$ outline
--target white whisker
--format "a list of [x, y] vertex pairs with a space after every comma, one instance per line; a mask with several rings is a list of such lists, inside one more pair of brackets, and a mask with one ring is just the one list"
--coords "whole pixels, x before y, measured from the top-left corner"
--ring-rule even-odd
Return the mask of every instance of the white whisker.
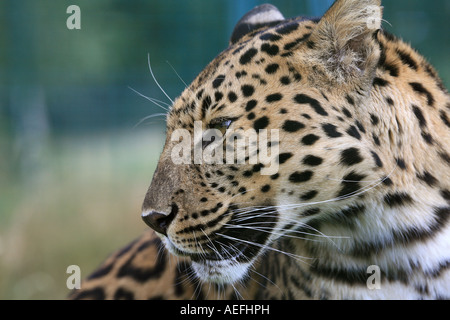
[[166, 114], [164, 113], [159, 113], [151, 115], [150, 115], [143, 118], [132, 128], [136, 128], [145, 121], [152, 118], [162, 116], [166, 116]]
[[169, 100], [173, 105], [174, 103], [174, 102], [170, 97], [163, 89], [159, 83], [156, 79], [155, 75], [154, 74], [151, 66], [150, 55], [149, 53], [148, 56], [148, 64], [149, 70], [153, 79], [159, 88], [163, 93]]
[[181, 77], [175, 69], [169, 62], [170, 61], [166, 61], [166, 62], [171, 68], [177, 76], [181, 81], [184, 84], [185, 88], [188, 88], [188, 85], [186, 83]]
[[305, 262], [303, 259], [313, 259], [311, 258], [301, 256], [291, 253], [282, 251], [272, 247], [265, 245], [249, 241], [233, 237], [223, 234], [219, 233], [215, 233], [218, 235], [228, 239], [249, 244], [249, 245], [254, 246], [273, 251], [283, 254], [300, 261]]
[[129, 86], [128, 87], [129, 89], [133, 91], [140, 96], [151, 102], [161, 108], [166, 111], [169, 109], [161, 105], [163, 104], [167, 106], [171, 106], [170, 105], [164, 102], [157, 99], [151, 98], [139, 92], [133, 88]]

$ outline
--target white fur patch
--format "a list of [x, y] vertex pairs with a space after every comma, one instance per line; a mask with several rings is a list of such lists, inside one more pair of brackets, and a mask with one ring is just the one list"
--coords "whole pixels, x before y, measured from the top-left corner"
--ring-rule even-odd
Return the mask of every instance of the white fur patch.
[[204, 282], [211, 282], [221, 284], [231, 283], [235, 283], [243, 279], [246, 275], [252, 263], [248, 263], [238, 262], [232, 259], [226, 259], [228, 260], [212, 261], [206, 261], [201, 263], [197, 262], [192, 262], [192, 267], [199, 279]]

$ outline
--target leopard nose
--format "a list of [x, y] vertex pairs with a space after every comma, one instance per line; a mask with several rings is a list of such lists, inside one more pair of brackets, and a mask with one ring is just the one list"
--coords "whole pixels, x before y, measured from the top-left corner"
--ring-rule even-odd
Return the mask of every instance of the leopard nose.
[[157, 232], [167, 236], [167, 230], [171, 222], [172, 222], [178, 211], [176, 204], [172, 204], [171, 208], [171, 212], [168, 214], [161, 213], [156, 211], [147, 211], [142, 213], [142, 218], [145, 223], [151, 228]]

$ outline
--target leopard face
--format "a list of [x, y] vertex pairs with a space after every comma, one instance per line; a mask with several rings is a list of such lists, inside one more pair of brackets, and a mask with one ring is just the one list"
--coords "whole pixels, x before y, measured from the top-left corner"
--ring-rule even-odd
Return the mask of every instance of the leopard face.
[[[404, 147], [407, 142], [393, 136], [393, 119], [404, 115], [405, 111], [394, 109], [405, 102], [394, 94], [395, 73], [404, 71], [386, 56], [392, 37], [380, 31], [381, 9], [379, 1], [338, 0], [320, 20], [304, 18], [285, 19], [275, 7], [268, 5], [258, 7], [242, 18], [234, 30], [229, 47], [210, 63], [174, 103], [167, 115], [167, 139], [151, 184], [144, 201], [142, 217], [147, 224], [158, 232], [169, 251], [177, 255], [190, 257], [197, 276], [205, 282], [233, 283], [244, 279], [258, 259], [281, 239], [290, 238], [294, 259], [302, 259], [301, 241], [312, 234], [319, 235], [326, 231], [327, 236], [341, 236], [335, 240], [321, 242], [308, 252], [324, 251], [337, 245], [343, 253], [354, 253], [363, 243], [376, 242], [391, 224], [401, 228], [431, 220], [419, 215], [407, 222], [402, 214], [389, 214], [400, 206], [412, 203], [423, 189], [407, 190], [408, 180], [398, 168], [400, 158], [395, 150]], [[409, 85], [419, 111], [411, 111], [420, 121], [420, 103], [430, 103], [430, 96], [418, 86]], [[422, 143], [426, 145], [428, 132], [420, 122], [402, 131], [420, 130], [425, 136], [418, 146], [409, 148], [407, 153], [423, 154]], [[421, 179], [438, 186], [436, 173], [420, 168]], [[205, 132], [212, 128], [223, 140], [206, 139]], [[241, 146], [235, 146], [232, 137], [247, 137]], [[196, 152], [211, 154], [214, 161], [196, 157]], [[233, 156], [226, 158], [229, 150], [237, 150]]]

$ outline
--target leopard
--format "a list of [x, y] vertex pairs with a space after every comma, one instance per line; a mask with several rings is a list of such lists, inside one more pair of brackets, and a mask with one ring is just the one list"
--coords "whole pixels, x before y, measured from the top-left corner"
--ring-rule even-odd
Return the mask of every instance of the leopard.
[[[436, 70], [410, 45], [382, 28], [383, 10], [380, 0], [336, 0], [321, 18], [302, 17], [286, 18], [273, 4], [260, 5], [244, 15], [234, 28], [227, 48], [219, 54], [175, 100], [166, 116], [166, 141], [150, 186], [143, 201], [141, 218], [150, 228], [126, 247], [110, 255], [69, 297], [75, 299], [283, 299], [450, 299], [450, 96]], [[214, 149], [219, 158], [235, 144], [224, 139], [248, 130], [266, 138], [243, 146], [244, 161], [193, 161], [192, 153]], [[206, 139], [204, 133], [209, 129], [221, 133], [223, 139]], [[251, 164], [250, 155], [262, 154], [265, 147], [269, 158], [258, 157]], [[189, 160], [182, 163], [174, 161], [181, 153]]]

